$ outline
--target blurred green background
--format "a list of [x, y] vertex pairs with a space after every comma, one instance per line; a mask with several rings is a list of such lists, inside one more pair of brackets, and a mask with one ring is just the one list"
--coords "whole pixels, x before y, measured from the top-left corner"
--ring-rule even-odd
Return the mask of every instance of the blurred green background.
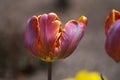
[[116, 10], [120, 11], [120, 1], [118, 0], [0, 0], [0, 80], [47, 80], [47, 64], [34, 57], [29, 54], [28, 53], [25, 47], [24, 40], [24, 32], [26, 23], [29, 17], [46, 13], [54, 12], [59, 16], [61, 21], [62, 21], [63, 25], [69, 20], [73, 19], [77, 20], [81, 15], [85, 15], [88, 19], [88, 25], [86, 28], [86, 32], [78, 47], [77, 48], [71, 56], [63, 60], [57, 61], [53, 63], [53, 80], [62, 80], [63, 78], [72, 77], [80, 70], [86, 69], [87, 70], [93, 71], [97, 71], [108, 77], [109, 80], [120, 80], [120, 64], [112, 60], [106, 53], [104, 47], [105, 40], [104, 27], [104, 22], [107, 16], [112, 9], [116, 9]]

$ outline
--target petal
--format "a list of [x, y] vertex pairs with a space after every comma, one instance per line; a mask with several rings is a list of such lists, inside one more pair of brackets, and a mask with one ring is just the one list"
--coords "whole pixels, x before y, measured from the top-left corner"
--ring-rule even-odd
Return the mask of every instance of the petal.
[[40, 32], [40, 39], [39, 37], [41, 44], [42, 48], [43, 48], [45, 59], [47, 58], [51, 58], [55, 56], [53, 56], [54, 54], [53, 55], [54, 46], [55, 42], [58, 37], [59, 31], [61, 24], [61, 23], [58, 19], [57, 15], [53, 13], [49, 13], [51, 14], [46, 15], [48, 14], [43, 14], [39, 19], [38, 17], [39, 22]]
[[119, 62], [120, 60], [120, 20], [117, 20], [112, 26], [107, 36], [106, 41], [105, 47], [106, 49], [107, 54], [113, 58], [116, 62]]
[[109, 31], [112, 26], [112, 25], [116, 20], [120, 19], [120, 12], [113, 9], [109, 15], [106, 19], [104, 26], [105, 28], [105, 34], [107, 35]]
[[38, 50], [36, 49], [38, 49], [36, 44], [37, 44], [38, 39], [39, 35], [38, 36], [39, 30], [39, 29], [37, 21], [37, 17], [36, 16], [32, 16], [28, 21], [26, 26], [25, 35], [25, 40], [26, 46], [28, 49], [30, 51], [34, 54], [32, 55], [38, 56], [37, 52]]
[[61, 47], [57, 48], [56, 49], [55, 53], [61, 57], [59, 58], [65, 58], [71, 54], [75, 49], [77, 46], [79, 42], [83, 36], [85, 29], [85, 25], [82, 23], [80, 23], [76, 21], [69, 21], [65, 26], [65, 27], [61, 33], [59, 41], [59, 46]]

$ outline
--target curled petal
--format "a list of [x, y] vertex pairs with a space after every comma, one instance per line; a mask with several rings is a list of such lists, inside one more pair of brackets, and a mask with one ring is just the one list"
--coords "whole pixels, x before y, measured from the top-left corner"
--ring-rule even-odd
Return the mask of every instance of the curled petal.
[[65, 58], [71, 54], [72, 54], [72, 53], [75, 49], [83, 36], [85, 29], [85, 25], [82, 23], [80, 23], [76, 21], [69, 21], [65, 26], [65, 27], [61, 33], [59, 41], [59, 48], [57, 48], [55, 53], [61, 57], [59, 58]]
[[107, 34], [106, 42], [105, 46], [107, 54], [113, 58], [116, 62], [119, 62], [120, 60], [120, 20], [117, 20], [112, 26], [110, 30], [108, 36]]
[[110, 16], [107, 16], [104, 26], [105, 30], [105, 34], [107, 35], [114, 22], [119, 19], [120, 19], [120, 12], [115, 10], [114, 8], [109, 15]]

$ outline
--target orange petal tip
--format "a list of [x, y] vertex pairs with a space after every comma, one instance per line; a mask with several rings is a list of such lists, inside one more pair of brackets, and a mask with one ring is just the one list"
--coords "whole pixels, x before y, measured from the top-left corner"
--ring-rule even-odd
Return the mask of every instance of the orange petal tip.
[[84, 23], [87, 27], [88, 21], [87, 17], [83, 16], [82, 16], [78, 19], [78, 22]]

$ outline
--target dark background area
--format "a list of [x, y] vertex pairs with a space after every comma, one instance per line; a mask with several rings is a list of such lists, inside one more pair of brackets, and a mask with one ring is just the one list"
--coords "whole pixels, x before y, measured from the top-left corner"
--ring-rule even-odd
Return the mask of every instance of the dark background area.
[[84, 36], [79, 45], [72, 55], [66, 59], [57, 61], [53, 63], [53, 80], [62, 80], [63, 78], [72, 77], [80, 70], [99, 71], [97, 72], [101, 73], [106, 76], [110, 80], [120, 80], [120, 64], [118, 63], [117, 63], [106, 54], [104, 46], [105, 42], [104, 26], [104, 22], [107, 16], [112, 9], [116, 9], [116, 10], [120, 11], [120, 1], [118, 0], [0, 0], [0, 80], [47, 80], [47, 64], [41, 61], [37, 58], [33, 57], [29, 54], [28, 53], [25, 47], [24, 40], [24, 32], [26, 23], [29, 17], [46, 13], [54, 12], [58, 15], [64, 26], [65, 23], [69, 20], [73, 19], [77, 20], [81, 15], [85, 15], [88, 19], [88, 26], [86, 27], [86, 31]]

